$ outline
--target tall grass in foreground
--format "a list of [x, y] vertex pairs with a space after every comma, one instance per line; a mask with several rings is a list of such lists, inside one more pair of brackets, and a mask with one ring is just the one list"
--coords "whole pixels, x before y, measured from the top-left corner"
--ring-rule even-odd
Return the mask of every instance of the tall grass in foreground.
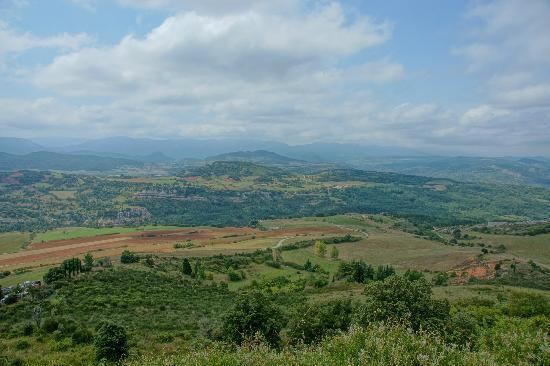
[[[526, 328], [513, 326], [508, 329], [500, 329], [496, 343], [488, 344], [476, 352], [449, 346], [437, 337], [426, 334], [416, 334], [404, 327], [375, 324], [365, 328], [352, 328], [346, 333], [328, 338], [316, 346], [276, 351], [263, 345], [252, 345], [240, 347], [225, 347], [220, 344], [206, 349], [178, 355], [162, 357], [156, 356], [147, 356], [127, 362], [127, 366], [145, 365], [150, 366], [175, 366], [192, 365], [196, 366], [235, 365], [446, 365], [548, 365], [550, 361], [550, 352], [548, 342], [548, 334], [532, 334], [529, 340]], [[512, 347], [508, 347], [515, 342], [522, 343]], [[491, 338], [496, 334], [486, 334]]]

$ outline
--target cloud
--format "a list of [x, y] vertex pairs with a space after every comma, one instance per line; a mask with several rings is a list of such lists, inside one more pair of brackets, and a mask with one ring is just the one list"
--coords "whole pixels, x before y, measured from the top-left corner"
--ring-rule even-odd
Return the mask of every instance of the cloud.
[[42, 48], [51, 48], [64, 51], [75, 50], [83, 46], [92, 42], [92, 38], [85, 33], [73, 34], [64, 33], [49, 37], [42, 37], [36, 36], [29, 32], [21, 33], [9, 28], [7, 24], [0, 22], [0, 61], [3, 56], [14, 53], [17, 54], [31, 49]]
[[[385, 42], [391, 36], [391, 29], [387, 23], [374, 23], [365, 18], [346, 25], [346, 19], [340, 6], [332, 4], [310, 14], [289, 18], [254, 12], [217, 17], [199, 15], [193, 12], [186, 12], [170, 17], [143, 38], [128, 36], [115, 46], [104, 48], [88, 48], [56, 58], [53, 63], [42, 69], [36, 75], [37, 85], [64, 93], [89, 94], [114, 94], [142, 87], [147, 89], [170, 83], [176, 78], [184, 85], [199, 83], [197, 79], [220, 80], [231, 79], [246, 82], [299, 78], [302, 72], [310, 72], [366, 48]], [[401, 71], [395, 68], [384, 73], [396, 74]], [[191, 86], [201, 88], [200, 84]]]
[[[543, 1], [533, 0], [536, 12], [512, 0], [476, 2], [468, 11], [466, 42], [452, 51], [464, 60], [466, 76], [478, 82], [477, 87], [485, 97], [468, 106], [434, 102], [439, 99], [425, 90], [431, 86], [392, 54], [382, 45], [392, 42], [393, 23], [352, 12], [342, 3], [326, 1], [286, 0], [279, 2], [256, 0], [214, 1], [118, 0], [123, 7], [139, 7], [143, 14], [153, 8], [172, 14], [144, 36], [129, 34], [113, 44], [96, 44], [75, 35], [44, 37], [14, 31], [8, 27], [0, 28], [0, 54], [15, 54], [37, 47], [49, 47], [59, 53], [43, 65], [24, 72], [36, 94], [46, 98], [0, 98], [1, 123], [4, 134], [27, 135], [40, 131], [55, 135], [81, 135], [85, 129], [88, 137], [127, 135], [139, 137], [246, 137], [297, 143], [320, 141], [356, 142], [414, 147], [420, 149], [474, 153], [486, 145], [488, 150], [507, 154], [533, 152], [548, 154], [547, 142], [550, 138], [550, 80], [542, 31], [548, 27], [543, 20], [547, 6]], [[402, 87], [418, 91], [418, 96], [403, 97]], [[2, 29], [9, 34], [10, 42], [2, 42]], [[95, 0], [85, 0], [92, 8]]]
[[461, 118], [460, 123], [463, 125], [483, 125], [488, 123], [499, 117], [510, 115], [510, 111], [508, 110], [496, 108], [492, 106], [484, 104], [480, 106], [470, 109], [465, 112]]
[[455, 54], [462, 56], [467, 60], [467, 71], [482, 81], [493, 102], [508, 107], [531, 107], [550, 106], [550, 98], [548, 98], [548, 85], [550, 85], [550, 75], [547, 70], [550, 63], [550, 43], [548, 35], [550, 34], [550, 3], [546, 0], [533, 0], [528, 2], [517, 0], [497, 0], [477, 3], [469, 9], [468, 16], [473, 25], [470, 34], [471, 42], [454, 50]]

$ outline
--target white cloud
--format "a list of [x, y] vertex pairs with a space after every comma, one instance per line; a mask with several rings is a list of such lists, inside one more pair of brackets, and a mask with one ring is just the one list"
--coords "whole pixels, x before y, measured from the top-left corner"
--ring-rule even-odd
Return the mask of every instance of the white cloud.
[[71, 50], [75, 50], [93, 41], [87, 34], [82, 33], [73, 35], [73, 34], [64, 33], [49, 37], [39, 37], [27, 32], [25, 33], [18, 32], [8, 27], [7, 24], [0, 22], [0, 58], [11, 53], [19, 53], [36, 48], [52, 48], [66, 51]]
[[483, 125], [494, 120], [496, 118], [511, 114], [509, 110], [496, 108], [492, 106], [484, 104], [466, 111], [461, 118], [460, 123], [464, 125]]
[[546, 0], [496, 0], [494, 1], [475, 3], [468, 14], [474, 25], [471, 29], [471, 43], [455, 49], [455, 53], [464, 56], [468, 63], [467, 69], [483, 82], [492, 101], [507, 107], [550, 107], [547, 88], [550, 83], [548, 68], [550, 64], [550, 2]]
[[[201, 88], [200, 79], [213, 81], [230, 79], [251, 82], [266, 80], [292, 79], [364, 49], [385, 42], [390, 36], [390, 26], [384, 23], [373, 23], [366, 18], [346, 25], [346, 19], [340, 6], [333, 4], [312, 13], [291, 18], [253, 12], [218, 17], [186, 12], [169, 18], [142, 39], [127, 35], [117, 46], [103, 48], [89, 48], [56, 58], [53, 63], [37, 72], [36, 81], [39, 86], [54, 89], [62, 93], [91, 94], [114, 94], [142, 87], [150, 90], [151, 86], [164, 88], [164, 84], [173, 82], [176, 78], [186, 87]], [[383, 78], [403, 72], [395, 65], [376, 78]]]

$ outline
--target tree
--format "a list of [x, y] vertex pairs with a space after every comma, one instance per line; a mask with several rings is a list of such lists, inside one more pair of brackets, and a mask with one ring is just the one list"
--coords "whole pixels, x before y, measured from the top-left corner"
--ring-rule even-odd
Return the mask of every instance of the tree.
[[337, 246], [332, 246], [330, 255], [332, 259], [337, 259], [339, 255], [339, 252], [337, 248], [335, 247]]
[[384, 266], [380, 265], [382, 266], [378, 266], [374, 275], [374, 279], [380, 281], [385, 279], [386, 278], [391, 276], [391, 275], [395, 274], [395, 271], [393, 267], [388, 265]]
[[124, 264], [135, 263], [137, 263], [139, 260], [139, 256], [127, 250], [124, 250], [121, 255], [120, 261]]
[[191, 276], [193, 273], [191, 265], [188, 259], [186, 258], [184, 258], [182, 266], [182, 273], [185, 275]]
[[325, 242], [319, 240], [315, 242], [314, 249], [316, 254], [321, 257], [325, 257], [327, 250], [327, 246]]
[[128, 352], [128, 345], [126, 332], [124, 328], [113, 323], [105, 322], [100, 327], [94, 339], [94, 343], [96, 350], [96, 360], [100, 361], [105, 360], [114, 362], [118, 362], [126, 356]]
[[272, 301], [259, 291], [255, 290], [241, 295], [237, 300], [236, 304], [224, 318], [222, 329], [227, 340], [240, 344], [246, 340], [259, 335], [272, 346], [277, 346], [280, 340], [279, 333], [282, 327], [281, 320], [281, 314], [278, 308], [274, 305]]
[[461, 238], [462, 236], [461, 230], [458, 228], [456, 228], [452, 233], [454, 239], [457, 240]]
[[369, 282], [365, 288], [366, 302], [357, 310], [357, 319], [358, 323], [366, 324], [378, 321], [394, 321], [406, 323], [415, 330], [422, 328], [435, 330], [442, 329], [449, 317], [450, 306], [446, 300], [441, 301], [432, 299], [431, 285], [423, 278], [411, 281], [402, 276], [394, 275], [382, 281]]
[[351, 323], [352, 313], [352, 305], [350, 299], [346, 300], [335, 300], [328, 302], [314, 305], [308, 304], [299, 306], [293, 314], [289, 322], [288, 329], [288, 335], [293, 343], [297, 343], [301, 342], [308, 344], [320, 341], [323, 337], [331, 335], [340, 330], [344, 331], [348, 329]]
[[84, 258], [84, 270], [89, 271], [93, 268], [94, 260], [93, 255], [92, 257], [91, 253], [87, 253]]
[[205, 277], [205, 273], [204, 269], [201, 264], [201, 262], [197, 260], [195, 263], [192, 276], [196, 278], [197, 279], [204, 279]]
[[52, 284], [58, 281], [66, 278], [66, 273], [64, 269], [60, 267], [52, 267], [54, 268], [50, 268], [44, 276], [43, 279], [46, 284]]

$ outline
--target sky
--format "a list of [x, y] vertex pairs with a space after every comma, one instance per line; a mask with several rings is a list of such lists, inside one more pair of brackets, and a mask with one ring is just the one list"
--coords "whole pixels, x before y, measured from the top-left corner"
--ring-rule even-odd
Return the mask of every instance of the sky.
[[315, 142], [337, 142], [412, 148], [428, 152], [494, 156], [533, 155], [550, 156], [550, 0], [343, 0], [339, 1], [309, 0], [0, 0], [0, 137], [89, 139], [116, 136], [160, 138], [240, 138], [279, 141], [294, 145]]

